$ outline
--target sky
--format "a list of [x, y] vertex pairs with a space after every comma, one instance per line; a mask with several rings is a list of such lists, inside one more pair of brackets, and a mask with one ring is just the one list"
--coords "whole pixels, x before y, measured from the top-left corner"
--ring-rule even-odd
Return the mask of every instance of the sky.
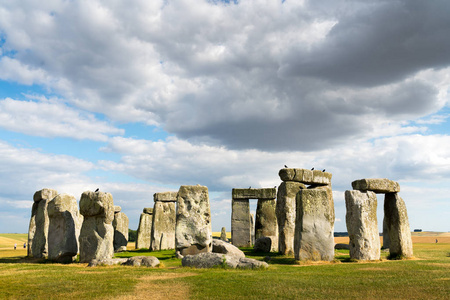
[[[131, 229], [137, 229], [143, 207], [153, 207], [153, 193], [177, 190], [180, 185], [203, 185], [209, 188], [213, 231], [231, 227], [231, 189], [236, 188], [278, 186], [281, 182], [277, 172], [284, 167], [325, 169], [333, 174], [332, 183], [336, 216], [335, 231], [346, 231], [344, 191], [351, 189], [351, 181], [363, 178], [386, 178], [400, 182], [400, 195], [406, 203], [411, 230], [450, 231], [450, 32], [450, 1], [388, 0], [304, 1], [132, 0], [128, 1], [72, 0], [1, 0], [0, 5], [0, 233], [28, 233], [33, 195], [38, 189], [49, 188], [80, 198], [82, 192], [98, 188], [113, 195], [114, 205], [120, 205], [129, 218]], [[378, 222], [381, 229], [383, 214], [383, 195], [378, 195]]]

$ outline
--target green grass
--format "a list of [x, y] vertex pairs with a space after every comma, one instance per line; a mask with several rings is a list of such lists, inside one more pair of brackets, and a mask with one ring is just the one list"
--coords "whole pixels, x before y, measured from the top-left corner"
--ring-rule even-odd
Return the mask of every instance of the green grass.
[[267, 270], [195, 269], [181, 267], [181, 261], [175, 258], [173, 250], [150, 252], [143, 250], [134, 250], [117, 254], [116, 257], [127, 257], [139, 255], [152, 255], [159, 258], [165, 267], [155, 269], [119, 266], [105, 266], [89, 268], [84, 264], [65, 265], [48, 263], [33, 263], [23, 257], [5, 257], [0, 250], [0, 298], [12, 299], [21, 298], [34, 298], [38, 299], [51, 298], [89, 298], [108, 299], [128, 296], [161, 299], [279, 299], [335, 299], [350, 298], [373, 299], [450, 299], [450, 244], [414, 244], [415, 260], [386, 260], [387, 253], [383, 253], [383, 260], [376, 262], [349, 262], [348, 250], [336, 250], [336, 259], [333, 263], [317, 264], [297, 264], [293, 257], [281, 256], [275, 253], [254, 253], [249, 249], [243, 249], [247, 256], [261, 260], [266, 259], [271, 267]]

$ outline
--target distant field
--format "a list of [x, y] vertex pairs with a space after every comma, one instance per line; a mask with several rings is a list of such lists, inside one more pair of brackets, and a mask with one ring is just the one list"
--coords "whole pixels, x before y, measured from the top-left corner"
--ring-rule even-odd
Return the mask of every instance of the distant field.
[[19, 248], [23, 247], [23, 243], [28, 241], [28, 234], [0, 234], [0, 249], [13, 249], [15, 243], [16, 243], [18, 248]]
[[[140, 299], [149, 297], [156, 299], [303, 299], [450, 299], [450, 243], [444, 241], [449, 236], [440, 234], [432, 236], [413, 236], [415, 259], [393, 261], [386, 260], [387, 253], [382, 253], [382, 260], [373, 262], [349, 262], [348, 250], [336, 250], [336, 262], [319, 264], [308, 262], [296, 263], [293, 257], [283, 256], [273, 253], [255, 255], [251, 249], [244, 249], [246, 256], [260, 260], [269, 257], [269, 270], [233, 270], [220, 268], [208, 269], [194, 269], [181, 267], [181, 261], [176, 258], [173, 250], [151, 252], [143, 250], [132, 250], [115, 255], [119, 257], [127, 257], [139, 255], [150, 255], [158, 257], [162, 263], [162, 267], [153, 269], [123, 266], [101, 266], [87, 269], [87, 264], [75, 264], [65, 265], [45, 262], [41, 263], [25, 258], [26, 250], [14, 250], [9, 245], [7, 250], [0, 250], [0, 299], [32, 298], [37, 299], [83, 299], [87, 298], [106, 299]], [[26, 239], [26, 235], [8, 235], [0, 234], [0, 241], [9, 243]], [[431, 238], [429, 242], [417, 242], [417, 238]], [[134, 243], [129, 243], [129, 248], [134, 249]], [[436, 237], [443, 242], [434, 243]]]

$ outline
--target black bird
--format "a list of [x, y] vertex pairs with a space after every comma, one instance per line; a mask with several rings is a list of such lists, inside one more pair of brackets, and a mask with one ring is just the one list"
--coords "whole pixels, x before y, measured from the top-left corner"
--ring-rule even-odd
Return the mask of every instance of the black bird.
[[325, 172], [325, 170], [324, 168], [322, 172]]
[[99, 191], [99, 188], [98, 188], [94, 191], [97, 192]]
[[314, 166], [313, 168], [310, 170], [314, 170]]
[[286, 165], [283, 166], [286, 168], [288, 168], [288, 166]]

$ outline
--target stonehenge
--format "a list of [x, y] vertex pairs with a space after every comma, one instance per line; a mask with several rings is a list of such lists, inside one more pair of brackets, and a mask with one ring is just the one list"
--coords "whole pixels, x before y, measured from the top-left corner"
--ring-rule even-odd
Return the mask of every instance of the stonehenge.
[[[252, 244], [252, 218], [250, 212], [250, 208], [249, 199], [258, 199], [257, 205], [254, 234], [256, 239], [263, 237], [277, 237], [278, 233], [275, 210], [276, 204], [276, 188], [267, 188], [257, 189], [253, 188], [243, 189], [234, 188], [232, 191], [232, 207], [231, 230], [231, 237], [233, 245], [240, 247], [250, 247]], [[277, 239], [273, 238], [274, 242], [272, 246], [272, 251], [278, 250]]]
[[125, 213], [121, 212], [121, 206], [114, 206], [114, 219], [112, 224], [114, 229], [114, 236], [113, 240], [114, 252], [119, 252], [127, 250], [128, 238], [128, 232], [129, 220]]
[[153, 208], [144, 208], [143, 211], [140, 216], [139, 225], [137, 231], [137, 235], [135, 247], [136, 249], [149, 248], [150, 248], [151, 240], [151, 236], [153, 217]]
[[83, 220], [82, 216], [79, 212], [77, 202], [74, 196], [66, 194], [59, 194], [48, 202], [48, 209], [49, 225], [48, 230], [48, 259], [62, 263], [69, 263], [75, 260], [79, 249], [78, 239], [80, 234], [81, 226]]
[[114, 229], [112, 223], [114, 219], [114, 209], [113, 198], [110, 193], [86, 191], [82, 193], [79, 205], [80, 207], [80, 211], [84, 218], [79, 238], [80, 248], [80, 262], [89, 262], [92, 260], [102, 260], [112, 258], [114, 251], [113, 243], [114, 233]]
[[154, 193], [154, 201], [153, 216], [151, 232], [151, 241], [150, 248], [152, 251], [161, 250], [175, 249], [175, 236], [176, 212], [177, 192]]
[[211, 217], [208, 188], [205, 186], [195, 185], [197, 186], [181, 186], [178, 192], [177, 197], [176, 223], [175, 238], [175, 245], [177, 252], [184, 256], [207, 252], [211, 252], [212, 248], [212, 243]]
[[378, 228], [377, 224], [376, 211], [377, 202], [375, 194], [385, 194], [384, 201], [383, 240], [383, 248], [389, 248], [390, 257], [403, 257], [408, 258], [413, 256], [413, 252], [410, 228], [405, 204], [402, 198], [398, 194], [400, 191], [400, 186], [397, 182], [387, 179], [374, 178], [376, 179], [364, 179], [356, 180], [352, 182], [353, 191], [345, 191], [345, 198], [347, 209], [347, 215], [346, 220], [350, 241], [350, 257], [354, 259], [363, 260], [375, 260], [380, 258], [379, 249], [380, 249]]

